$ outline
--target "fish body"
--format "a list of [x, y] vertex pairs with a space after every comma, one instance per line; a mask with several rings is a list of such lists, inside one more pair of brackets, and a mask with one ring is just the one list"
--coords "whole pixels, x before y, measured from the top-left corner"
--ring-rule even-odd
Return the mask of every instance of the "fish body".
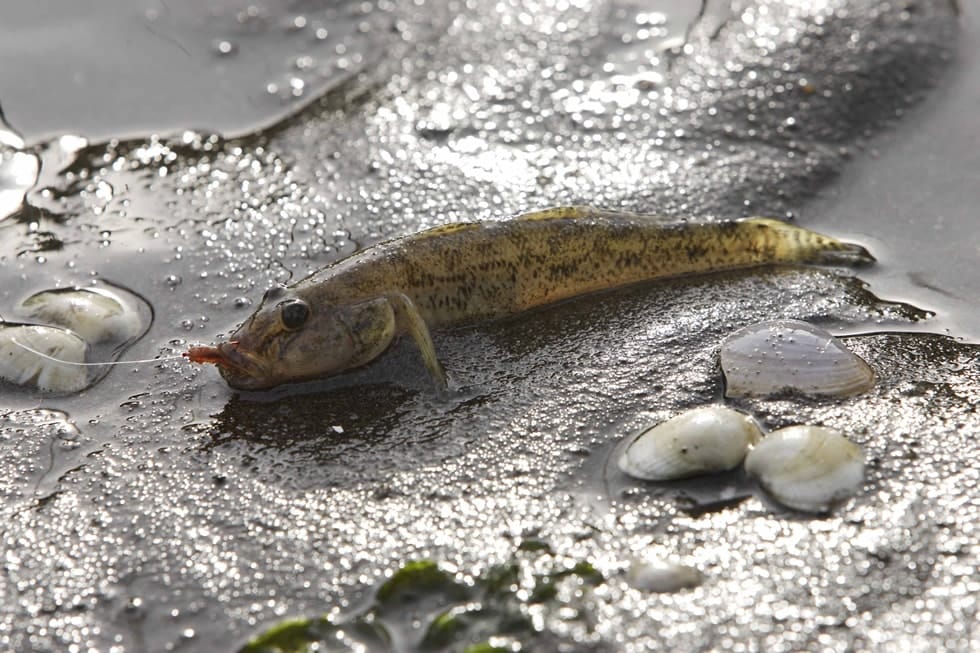
[[187, 354], [192, 361], [216, 363], [227, 382], [236, 388], [257, 389], [336, 374], [369, 362], [381, 354], [398, 335], [407, 334], [416, 340], [426, 365], [439, 385], [447, 382], [431, 341], [429, 330], [493, 320], [580, 295], [656, 279], [773, 264], [802, 263], [866, 263], [874, 260], [864, 248], [765, 217], [714, 223], [671, 222], [651, 216], [573, 206], [550, 209], [507, 220], [446, 225], [375, 245], [315, 272], [292, 286], [269, 290], [259, 308], [226, 342], [214, 347], [193, 347]]

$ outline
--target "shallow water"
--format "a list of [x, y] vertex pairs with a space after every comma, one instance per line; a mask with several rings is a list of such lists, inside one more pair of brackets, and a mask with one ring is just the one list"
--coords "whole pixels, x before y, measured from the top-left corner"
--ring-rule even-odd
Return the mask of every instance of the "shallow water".
[[887, 132], [864, 146], [856, 162], [839, 182], [822, 190], [818, 199], [801, 211], [801, 218], [817, 226], [872, 241], [881, 264], [861, 274], [878, 294], [911, 302], [937, 312], [935, 319], [923, 323], [923, 327], [980, 342], [980, 235], [978, 210], [980, 189], [974, 182], [980, 163], [980, 115], [964, 108], [980, 104], [980, 15], [969, 6], [961, 17], [960, 47], [950, 74], [943, 78], [932, 99], [902, 117], [911, 127]]
[[202, 3], [195, 0], [140, 0], [129, 2], [106, 0], [80, 5], [45, 0], [8, 6], [1, 31], [0, 56], [7, 63], [0, 72], [3, 105], [10, 120], [30, 144], [67, 133], [98, 140], [193, 129], [230, 135], [243, 134], [273, 123], [323, 94], [326, 90], [384, 64], [384, 59], [401, 51], [406, 41], [420, 41], [444, 31], [447, 14], [441, 3], [419, 4], [432, 10], [423, 15], [392, 2], [355, 2], [339, 0], [318, 3], [224, 0]]
[[[245, 4], [219, 3], [205, 16], [191, 3], [104, 6], [68, 40], [52, 37], [72, 15], [20, 16], [40, 27], [0, 46], [20, 51], [32, 33], [39, 68], [77, 69], [140, 91], [104, 110], [88, 104], [115, 94], [94, 82], [71, 104], [27, 91], [25, 65], [0, 82], [7, 122], [0, 229], [0, 313], [34, 291], [103, 279], [130, 287], [153, 304], [156, 320], [126, 357], [168, 356], [226, 333], [247, 316], [265, 289], [387, 237], [454, 220], [503, 218], [535, 207], [574, 202], [708, 219], [764, 212], [867, 241], [884, 263], [865, 272], [797, 268], [711, 276], [612, 293], [496, 324], [439, 335], [437, 347], [465, 390], [449, 403], [429, 392], [423, 366], [406, 342], [368, 368], [340, 378], [253, 396], [232, 393], [214, 371], [177, 360], [122, 366], [78, 396], [51, 398], [5, 388], [0, 450], [5, 468], [0, 643], [14, 650], [58, 650], [73, 645], [124, 650], [230, 650], [285, 615], [314, 615], [350, 603], [406, 558], [434, 555], [470, 569], [507, 558], [516, 541], [533, 534], [570, 557], [591, 559], [608, 578], [583, 648], [727, 648], [734, 641], [755, 649], [969, 647], [978, 634], [954, 627], [975, 619], [976, 532], [977, 348], [956, 338], [973, 336], [976, 224], [969, 219], [976, 161], [965, 137], [942, 151], [949, 171], [930, 167], [927, 183], [907, 152], [942, 146], [943, 123], [972, 134], [976, 23], [936, 0], [904, 11], [866, 2], [833, 2], [816, 9], [772, 2], [709, 6], [701, 20], [673, 5], [555, 2], [278, 5], [256, 31]], [[844, 333], [907, 332], [847, 338], [882, 379], [872, 394], [844, 401], [736, 401], [771, 429], [805, 419], [841, 429], [867, 448], [870, 472], [864, 493], [825, 519], [774, 512], [741, 477], [651, 487], [608, 475], [608, 457], [623, 435], [692, 406], [723, 400], [716, 348], [724, 336], [747, 323], [780, 317], [807, 319]], [[708, 576], [704, 586], [682, 594], [650, 598], [630, 589], [616, 572], [638, 551], [681, 555], [696, 562]], [[938, 222], [910, 221], [915, 204], [897, 200], [889, 214], [880, 197], [960, 181], [942, 196], [949, 248], [917, 235]], [[308, 54], [318, 63], [300, 98], [283, 103], [265, 88]], [[365, 55], [355, 76], [333, 75], [337, 37]], [[314, 39], [331, 9], [370, 15], [367, 30], [344, 13], [324, 46]], [[140, 27], [139, 47], [118, 54], [136, 25]], [[888, 300], [905, 299], [938, 314], [924, 321], [921, 311]], [[222, 37], [236, 44], [225, 57], [210, 49]], [[192, 65], [165, 57], [187, 50]], [[233, 138], [183, 129], [206, 126]], [[62, 76], [55, 92], [79, 88]], [[155, 77], [144, 63], [167, 61]]]

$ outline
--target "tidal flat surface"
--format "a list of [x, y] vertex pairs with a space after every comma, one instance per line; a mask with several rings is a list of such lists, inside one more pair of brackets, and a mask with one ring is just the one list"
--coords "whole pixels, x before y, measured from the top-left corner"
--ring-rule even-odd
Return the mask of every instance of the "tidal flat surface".
[[[0, 27], [4, 60], [24, 62], [0, 75], [0, 316], [33, 291], [105, 280], [145, 297], [155, 316], [148, 334], [122, 354], [127, 359], [165, 358], [228, 333], [250, 313], [265, 291], [377, 241], [445, 222], [505, 218], [536, 208], [573, 202], [703, 220], [767, 214], [862, 241], [882, 260], [869, 270], [789, 268], [683, 279], [591, 297], [499, 323], [437, 335], [436, 348], [465, 389], [451, 402], [436, 397], [414, 350], [403, 342], [374, 365], [343, 377], [259, 395], [231, 392], [214, 371], [176, 359], [120, 366], [82, 394], [49, 397], [4, 386], [1, 425], [0, 648], [13, 650], [232, 651], [284, 618], [350, 612], [404, 561], [429, 557], [476, 576], [527, 541], [542, 541], [564, 560], [588, 561], [604, 578], [569, 612], [544, 610], [535, 623], [551, 650], [968, 650], [980, 648], [977, 615], [980, 502], [977, 221], [977, 20], [974, 7], [942, 1], [735, 2], [704, 5], [615, 1], [240, 3], [103, 3], [81, 23], [41, 2]], [[770, 429], [803, 422], [836, 427], [864, 447], [869, 467], [864, 491], [826, 516], [810, 517], [776, 508], [739, 476], [664, 484], [630, 482], [608, 463], [621, 438], [688, 408], [723, 401], [717, 346], [726, 335], [755, 321], [802, 318], [837, 332], [874, 367], [880, 381], [870, 393], [845, 400], [758, 399], [731, 401]], [[681, 559], [704, 573], [702, 585], [671, 594], [648, 594], [628, 585], [625, 570], [641, 554]]]

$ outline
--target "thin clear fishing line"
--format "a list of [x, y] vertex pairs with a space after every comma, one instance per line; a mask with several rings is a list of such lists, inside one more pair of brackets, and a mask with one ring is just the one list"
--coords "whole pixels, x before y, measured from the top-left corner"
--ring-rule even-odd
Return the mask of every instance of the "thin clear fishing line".
[[12, 338], [10, 342], [42, 358], [61, 364], [79, 366], [92, 366], [121, 365], [143, 363], [151, 363], [161, 361], [185, 358], [182, 354], [160, 357], [149, 359], [100, 362], [77, 362], [62, 360], [39, 351]]

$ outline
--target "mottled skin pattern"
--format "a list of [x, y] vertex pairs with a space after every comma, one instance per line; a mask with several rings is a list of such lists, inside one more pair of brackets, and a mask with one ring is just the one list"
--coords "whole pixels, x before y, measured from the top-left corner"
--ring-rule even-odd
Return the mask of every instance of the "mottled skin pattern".
[[774, 220], [758, 218], [735, 222], [697, 224], [584, 207], [559, 207], [505, 221], [447, 225], [376, 245], [320, 270], [291, 287], [269, 291], [255, 314], [223, 345], [191, 349], [190, 360], [216, 363], [232, 387], [254, 389], [334, 374], [365, 364], [380, 355], [399, 334], [406, 333], [416, 340], [427, 367], [438, 384], [445, 387], [446, 379], [429, 336], [430, 329], [491, 320], [587, 293], [654, 279], [780, 263], [862, 263], [874, 260], [863, 248]]

